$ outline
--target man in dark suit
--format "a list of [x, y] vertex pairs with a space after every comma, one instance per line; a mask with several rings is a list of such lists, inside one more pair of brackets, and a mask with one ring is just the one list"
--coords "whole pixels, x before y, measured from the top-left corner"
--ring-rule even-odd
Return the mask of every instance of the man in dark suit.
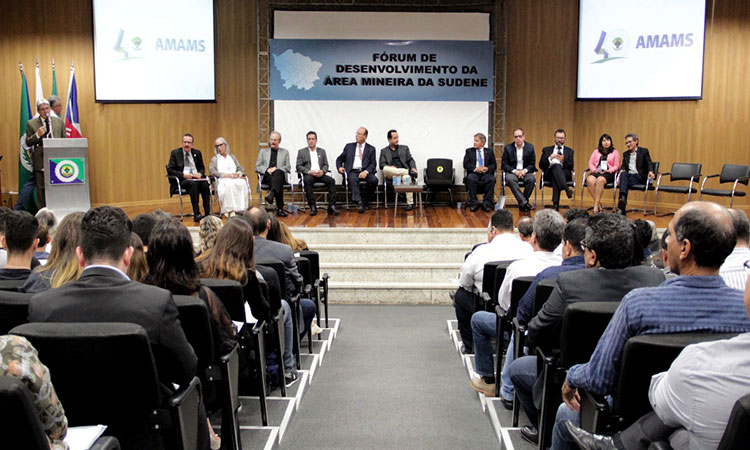
[[[529, 200], [535, 188], [535, 179], [534, 172], [536, 172], [535, 158], [535, 152], [534, 147], [531, 143], [525, 142], [525, 135], [522, 128], [515, 128], [513, 132], [514, 143], [506, 145], [504, 149], [501, 162], [505, 177], [505, 182], [510, 188], [518, 203], [520, 211], [528, 212], [532, 209]], [[522, 182], [524, 186], [523, 194], [518, 185]]]
[[574, 149], [565, 146], [566, 132], [562, 129], [557, 129], [554, 135], [555, 145], [553, 146], [544, 147], [542, 153], [539, 163], [539, 167], [543, 172], [543, 177], [544, 181], [548, 181], [552, 183], [553, 194], [552, 198], [554, 210], [559, 210], [560, 191], [565, 191], [568, 198], [572, 198], [573, 194], [571, 190], [567, 185], [567, 182], [572, 181], [572, 172], [574, 169]]
[[329, 167], [325, 149], [317, 148], [317, 135], [315, 131], [309, 131], [306, 136], [308, 146], [299, 150], [297, 155], [296, 168], [297, 172], [303, 175], [304, 188], [307, 200], [310, 207], [310, 215], [313, 216], [317, 214], [317, 207], [314, 200], [313, 193], [313, 184], [317, 182], [324, 183], [328, 191], [328, 215], [337, 215], [339, 214], [335, 207], [335, 201], [336, 191], [335, 180], [327, 174]]
[[484, 184], [484, 194], [482, 207], [484, 211], [491, 211], [494, 205], [494, 190], [496, 182], [495, 172], [497, 167], [494, 151], [485, 147], [486, 141], [486, 136], [480, 132], [474, 135], [474, 146], [466, 149], [463, 161], [463, 166], [465, 174], [465, 182], [468, 192], [471, 212], [476, 211], [479, 207], [477, 196], [478, 184]]
[[[377, 189], [378, 180], [376, 176], [376, 163], [375, 148], [371, 145], [366, 143], [368, 132], [367, 128], [361, 127], [356, 130], [355, 142], [346, 144], [342, 152], [336, 159], [336, 163], [339, 173], [345, 174], [349, 187], [352, 193], [352, 201], [358, 203], [358, 211], [361, 215], [368, 206], [369, 196]], [[367, 184], [367, 190], [361, 197], [359, 186], [359, 180], [366, 180]]]
[[639, 147], [639, 139], [635, 133], [628, 133], [625, 137], [625, 143], [628, 150], [623, 153], [621, 166], [620, 187], [620, 192], [618, 208], [623, 215], [626, 214], [627, 199], [629, 187], [636, 184], [644, 184], [648, 178], [654, 179], [653, 166], [648, 148]]
[[[193, 148], [194, 137], [190, 134], [184, 134], [182, 140], [182, 148], [178, 148], [171, 151], [169, 163], [167, 167], [167, 171], [169, 175], [178, 177], [180, 181], [180, 187], [189, 193], [194, 214], [194, 218], [195, 222], [199, 222], [202, 217], [200, 213], [198, 198], [202, 195], [204, 210], [206, 215], [210, 215], [210, 187], [207, 179], [205, 175], [205, 166], [202, 157], [201, 151]], [[171, 188], [176, 194], [177, 184], [173, 182]]]
[[34, 176], [30, 178], [21, 189], [18, 199], [14, 209], [21, 210], [28, 204], [32, 196], [34, 187], [37, 187], [37, 204], [40, 209], [46, 205], [44, 174], [44, 162], [43, 141], [47, 138], [65, 138], [64, 122], [59, 118], [50, 115], [50, 103], [45, 99], [40, 99], [37, 103], [37, 111], [39, 115], [29, 120], [26, 125], [26, 136], [25, 140], [26, 146], [30, 147], [32, 164]]
[[[385, 179], [399, 178], [408, 175], [415, 181], [418, 175], [416, 163], [411, 154], [408, 146], [404, 145], [399, 145], [399, 136], [397, 130], [392, 129], [387, 132], [387, 137], [389, 145], [380, 150], [379, 165]], [[407, 210], [412, 210], [414, 207], [414, 193], [407, 193]]]

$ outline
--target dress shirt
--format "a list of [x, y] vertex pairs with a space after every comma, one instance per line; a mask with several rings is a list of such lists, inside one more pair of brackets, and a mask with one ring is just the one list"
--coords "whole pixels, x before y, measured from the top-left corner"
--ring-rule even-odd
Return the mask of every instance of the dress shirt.
[[524, 169], [523, 160], [523, 146], [520, 148], [516, 147], [517, 160], [516, 169], [518, 170], [522, 170]]
[[[745, 333], [731, 339], [700, 343], [687, 346], [674, 361], [668, 371], [653, 375], [649, 392], [649, 398], [655, 413], [666, 425], [685, 428], [690, 449], [716, 449], [726, 428], [733, 405], [741, 397], [748, 393], [750, 382], [750, 333]], [[673, 448], [687, 448], [683, 445]]]
[[556, 279], [559, 274], [567, 271], [585, 269], [585, 261], [583, 256], [573, 256], [562, 260], [561, 266], [550, 266], [538, 273], [535, 279], [532, 283], [524, 296], [520, 299], [517, 314], [516, 316], [521, 324], [526, 324], [531, 320], [535, 301], [536, 290], [538, 283], [546, 279]]
[[475, 151], [477, 152], [476, 160], [476, 168], [484, 166], [484, 164], [483, 157], [484, 159], [483, 153], [483, 149], [479, 149]]
[[354, 157], [352, 168], [354, 170], [361, 170], [362, 168], [362, 158], [364, 150], [364, 144], [361, 144], [357, 143], [355, 148], [355, 152]]
[[553, 266], [560, 265], [562, 261], [561, 257], [549, 251], [535, 251], [533, 254], [512, 263], [507, 267], [506, 273], [498, 293], [498, 304], [506, 311], [510, 308], [511, 290], [513, 280], [518, 277], [529, 276], [534, 276], [546, 268]]
[[736, 247], [725, 260], [720, 269], [720, 275], [728, 286], [737, 289], [744, 291], [746, 281], [750, 273], [750, 269], [746, 268], [744, 264], [750, 260], [750, 248], [746, 247]]
[[[562, 147], [558, 147], [556, 146], [552, 153], [552, 155], [563, 155], [563, 149]], [[547, 158], [550, 164], [550, 165], [557, 164], [563, 164], [556, 158], [552, 158], [551, 156]]]
[[191, 152], [183, 152], [184, 157], [184, 161], [183, 174], [196, 174], [197, 170]]
[[318, 158], [317, 149], [317, 147], [313, 149], [309, 149], [310, 157], [310, 171], [319, 171], [320, 169]]
[[474, 249], [464, 262], [461, 268], [459, 279], [460, 285], [466, 290], [471, 292], [474, 287], [477, 292], [481, 292], [482, 287], [484, 266], [487, 262], [519, 259], [531, 254], [534, 250], [530, 245], [511, 233], [503, 233], [494, 237], [492, 241]]
[[637, 149], [638, 151], [637, 147], [630, 155], [628, 171], [631, 174], [637, 174], [638, 172], [636, 167], [637, 153]]
[[119, 268], [112, 266], [103, 264], [100, 264], [96, 265], [89, 265], [84, 268], [84, 271], [95, 268], [102, 268], [114, 271], [115, 272], [123, 278], [127, 280], [130, 280], [129, 276], [121, 270]]
[[720, 276], [695, 276], [683, 275], [668, 280], [656, 287], [634, 289], [624, 297], [596, 347], [589, 362], [572, 366], [567, 373], [567, 383], [572, 387], [581, 387], [596, 394], [607, 395], [615, 386], [623, 350], [627, 340], [636, 335], [692, 332], [741, 333], [750, 331], [750, 321], [746, 314], [742, 292], [727, 286]]

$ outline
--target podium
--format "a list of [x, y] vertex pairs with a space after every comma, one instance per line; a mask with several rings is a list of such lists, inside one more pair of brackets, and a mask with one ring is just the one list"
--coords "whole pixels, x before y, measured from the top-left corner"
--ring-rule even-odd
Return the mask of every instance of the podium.
[[90, 198], [88, 162], [88, 142], [87, 138], [59, 139], [44, 139], [44, 175], [46, 206], [53, 211], [60, 220], [69, 213], [80, 211], [84, 212], [90, 209]]

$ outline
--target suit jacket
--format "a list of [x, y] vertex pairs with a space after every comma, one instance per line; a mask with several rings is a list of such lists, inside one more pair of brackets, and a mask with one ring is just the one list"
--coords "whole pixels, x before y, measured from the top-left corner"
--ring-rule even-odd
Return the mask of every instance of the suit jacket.
[[[645, 180], [647, 177], [649, 172], [653, 172], [653, 165], [648, 148], [638, 147], [636, 154], [636, 170]], [[622, 170], [629, 171], [630, 159], [632, 155], [632, 151], [628, 150], [623, 153], [620, 167]]]
[[[572, 172], [574, 169], [574, 149], [567, 146], [563, 146], [563, 159], [562, 168]], [[539, 168], [546, 172], [550, 166], [549, 158], [552, 154], [556, 146], [549, 146], [543, 148], [542, 154], [539, 163]]]
[[[32, 148], [31, 153], [33, 169], [37, 171], [43, 170], [44, 163], [43, 154], [43, 143], [44, 137], [37, 137], [36, 132], [43, 124], [42, 117], [38, 116], [29, 120], [26, 125], [26, 145]], [[53, 138], [66, 138], [64, 122], [59, 117], [49, 116], [53, 135]]]
[[[261, 175], [265, 174], [270, 166], [271, 152], [271, 148], [261, 148], [257, 158], [255, 169], [256, 172]], [[287, 174], [291, 173], [291, 168], [289, 152], [286, 149], [279, 147], [277, 153], [277, 158], [276, 165], [277, 169], [281, 170]]]
[[103, 267], [96, 267], [85, 270], [79, 279], [63, 286], [40, 293], [32, 297], [29, 306], [29, 322], [122, 322], [138, 324], [144, 328], [149, 338], [161, 382], [171, 388], [170, 382], [185, 385], [190, 382], [196, 372], [197, 358], [181, 327], [177, 308], [170, 292], [166, 290], [125, 279], [117, 271]]
[[657, 268], [645, 266], [633, 266], [622, 269], [611, 269], [595, 268], [565, 272], [559, 275], [556, 281], [555, 288], [547, 301], [539, 312], [528, 324], [528, 336], [530, 345], [541, 347], [545, 352], [559, 349], [560, 336], [563, 316], [566, 307], [573, 303], [585, 301], [619, 301], [633, 289], [640, 287], [656, 286], [662, 283], [665, 279], [664, 273]]
[[[308, 175], [311, 168], [310, 148], [304, 147], [298, 151], [296, 163], [296, 171], [304, 175]], [[318, 160], [319, 169], [324, 173], [330, 172], [325, 149], [317, 147], [316, 152]]]
[[[503, 152], [501, 164], [503, 172], [511, 172], [516, 169], [517, 161], [517, 157], [515, 143], [512, 143], [505, 146]], [[528, 173], [532, 173], [536, 172], [536, 161], [534, 146], [528, 142], [524, 142], [523, 149], [523, 168], [527, 170]]]
[[[357, 142], [353, 142], [345, 145], [345, 146], [341, 154], [336, 159], [336, 168], [344, 167], [347, 173], [352, 171], [355, 154], [357, 147]], [[375, 153], [376, 149], [371, 145], [365, 142], [362, 159], [362, 171], [366, 171], [370, 174], [375, 175], [377, 170]]]
[[[171, 151], [170, 158], [167, 168], [167, 171], [170, 176], [177, 176], [181, 181], [184, 180], [183, 171], [185, 166], [184, 155], [184, 151], [182, 148], [178, 148]], [[206, 173], [201, 151], [193, 148], [191, 152], [197, 171], [202, 177], [205, 177]]]
[[254, 250], [256, 260], [276, 259], [284, 263], [287, 293], [290, 297], [300, 292], [303, 281], [303, 277], [299, 272], [297, 266], [291, 247], [282, 243], [268, 240], [260, 236], [255, 236]]
[[[465, 176], [474, 171], [477, 163], [476, 152], [476, 148], [472, 147], [466, 149], [463, 161], [463, 165]], [[488, 168], [487, 174], [494, 175], [497, 167], [494, 151], [484, 147], [483, 152], [484, 166]]]
[[[214, 155], [211, 159], [209, 165], [209, 175], [215, 177], [220, 178], [227, 173], [221, 172], [218, 169], [218, 155]], [[236, 171], [244, 175], [244, 169], [237, 159], [231, 152], [228, 156], [230, 156], [234, 162], [236, 166]]]
[[[411, 171], [417, 171], [416, 163], [411, 154], [408, 146], [404, 145], [398, 145], [396, 150], [398, 153], [399, 160]], [[379, 165], [380, 169], [383, 170], [385, 166], [393, 165], [392, 162], [393, 151], [387, 146], [380, 150]]]

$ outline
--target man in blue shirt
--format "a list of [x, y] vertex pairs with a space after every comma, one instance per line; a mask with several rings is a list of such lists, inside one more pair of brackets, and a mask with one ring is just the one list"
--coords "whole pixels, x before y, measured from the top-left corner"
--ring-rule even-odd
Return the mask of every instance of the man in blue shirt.
[[679, 209], [669, 224], [669, 236], [667, 240], [667, 252], [670, 268], [678, 276], [663, 283], [657, 287], [636, 289], [625, 296], [599, 342], [589, 362], [571, 367], [562, 389], [563, 405], [558, 409], [552, 441], [552, 449], [577, 448], [564, 423], [568, 418], [576, 425], [580, 424], [580, 398], [577, 391], [579, 387], [601, 395], [609, 394], [615, 386], [624, 346], [628, 338], [641, 334], [655, 334], [705, 331], [725, 333], [750, 331], [750, 322], [745, 313], [742, 291], [727, 287], [719, 274], [719, 267], [735, 247], [736, 235], [732, 218], [727, 210], [718, 204], [706, 202], [691, 202]]

